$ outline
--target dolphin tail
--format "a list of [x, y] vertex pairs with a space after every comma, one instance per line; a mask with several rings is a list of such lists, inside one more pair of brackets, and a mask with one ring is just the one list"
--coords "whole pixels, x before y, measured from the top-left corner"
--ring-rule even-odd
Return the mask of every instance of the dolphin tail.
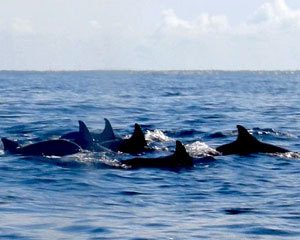
[[137, 142], [138, 142], [144, 146], [147, 146], [147, 142], [146, 142], [144, 134], [139, 124], [136, 123], [135, 125], [135, 129], [134, 132], [131, 137], [130, 140]]
[[20, 146], [17, 142], [10, 140], [6, 138], [1, 138], [2, 142], [3, 142], [4, 150], [5, 151], [12, 153], [13, 153], [17, 152], [17, 148]]
[[108, 119], [104, 118], [105, 122], [105, 127], [102, 133], [103, 136], [105, 136], [105, 138], [110, 139], [108, 140], [115, 139], [115, 135], [112, 127], [111, 124]]
[[[82, 147], [84, 148], [88, 147], [93, 143], [93, 139], [91, 134], [84, 122], [79, 120], [79, 133], [82, 139], [81, 138], [82, 142]], [[81, 145], [80, 143], [79, 145]]]

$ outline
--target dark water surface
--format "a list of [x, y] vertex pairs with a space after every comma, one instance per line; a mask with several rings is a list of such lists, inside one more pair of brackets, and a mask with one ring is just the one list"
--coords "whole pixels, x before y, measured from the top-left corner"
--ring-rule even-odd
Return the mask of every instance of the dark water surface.
[[[134, 170], [112, 167], [115, 160], [102, 154], [82, 153], [61, 158], [24, 157], [4, 154], [2, 144], [0, 149], [0, 239], [235, 239], [300, 239], [300, 153], [290, 153], [279, 155], [254, 154], [247, 156], [218, 156], [215, 162], [208, 164], [196, 164], [194, 168], [170, 170], [162, 169], [144, 169]], [[176, 139], [181, 140], [193, 156], [204, 156], [213, 148], [236, 139], [236, 124], [243, 125], [260, 140], [281, 146], [295, 152], [300, 151], [300, 72], [103, 72], [0, 72], [0, 136], [16, 140], [23, 144], [57, 137], [78, 128], [78, 120], [83, 120], [92, 131], [101, 131], [104, 125], [104, 116], [110, 120], [117, 133], [124, 136], [130, 135], [136, 122], [141, 125], [151, 146], [158, 148], [154, 155], [168, 155], [174, 148]], [[129, 158], [129, 155], [120, 155], [115, 158]]]

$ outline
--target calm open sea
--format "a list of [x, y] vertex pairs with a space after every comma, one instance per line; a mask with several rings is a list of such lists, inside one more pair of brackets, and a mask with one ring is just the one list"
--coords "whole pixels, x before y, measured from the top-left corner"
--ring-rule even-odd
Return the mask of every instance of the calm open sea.
[[[59, 158], [25, 157], [5, 154], [0, 144], [0, 239], [236, 239], [300, 239], [300, 153], [278, 155], [256, 154], [245, 156], [218, 156], [215, 162], [208, 164], [196, 164], [194, 168], [173, 170], [159, 169], [122, 169], [112, 166], [115, 160], [103, 154], [85, 153]], [[234, 140], [237, 134], [236, 124], [244, 125], [258, 139], [289, 149], [294, 152], [300, 151], [300, 72], [229, 72], [215, 71], [141, 72], [119, 71], [55, 72], [12, 72], [2, 71], [0, 75], [0, 136], [16, 140], [23, 144], [54, 138], [78, 128], [78, 120], [83, 120], [92, 131], [100, 131], [104, 126], [104, 117], [110, 120], [116, 132], [123, 136], [130, 136], [135, 122], [141, 125], [151, 146], [156, 147], [155, 156], [169, 155], [174, 149], [176, 139], [181, 140], [193, 156], [205, 156], [211, 149]], [[116, 159], [131, 157], [120, 154]]]

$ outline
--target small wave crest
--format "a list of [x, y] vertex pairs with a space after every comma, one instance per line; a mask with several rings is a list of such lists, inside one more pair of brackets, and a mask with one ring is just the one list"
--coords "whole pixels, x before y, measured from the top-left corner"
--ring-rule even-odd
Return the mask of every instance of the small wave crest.
[[161, 130], [157, 129], [156, 129], [153, 131], [147, 130], [145, 135], [145, 139], [148, 141], [157, 141], [164, 142], [173, 141], [175, 140], [165, 135]]
[[61, 156], [49, 155], [44, 155], [46, 156], [42, 156], [48, 159], [61, 159]]
[[284, 153], [274, 153], [270, 155], [276, 156], [281, 158], [292, 159], [300, 159], [300, 152], [288, 152]]
[[116, 160], [118, 159], [114, 159], [106, 157], [101, 159], [101, 163], [102, 163], [108, 166], [112, 167], [123, 168], [127, 168], [123, 166], [125, 165], [123, 164], [121, 164], [120, 161]]
[[179, 92], [172, 92], [170, 91], [165, 93], [161, 96], [166, 97], [174, 97], [181, 96], [181, 93]]
[[214, 132], [216, 133], [209, 134], [208, 137], [211, 138], [223, 138], [227, 136], [225, 133], [219, 132]]
[[197, 157], [210, 156], [214, 155], [213, 156], [219, 155], [219, 152], [212, 148], [207, 145], [206, 143], [197, 141], [191, 144], [187, 144], [186, 146], [186, 149], [192, 157]]
[[282, 138], [290, 138], [297, 139], [297, 136], [294, 135], [289, 133], [278, 131], [272, 128], [253, 128], [253, 129], [248, 131], [252, 134], [254, 133], [258, 135], [269, 135]]

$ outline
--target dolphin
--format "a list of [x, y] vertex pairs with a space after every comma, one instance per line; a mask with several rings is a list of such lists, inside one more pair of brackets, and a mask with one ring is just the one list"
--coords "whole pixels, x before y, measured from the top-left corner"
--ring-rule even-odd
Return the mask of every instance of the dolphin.
[[4, 147], [4, 151], [13, 154], [31, 155], [44, 156], [61, 156], [68, 155], [80, 152], [81, 151], [81, 147], [75, 143], [70, 141], [61, 139], [44, 141], [24, 146], [19, 145], [17, 142], [4, 138], [0, 139], [2, 140]]
[[77, 135], [76, 133], [76, 137], [73, 141], [77, 144], [83, 149], [91, 151], [98, 152], [111, 151], [110, 149], [106, 148], [100, 144], [101, 143], [95, 141], [91, 133], [83, 121], [79, 121], [79, 131]]
[[95, 141], [91, 133], [84, 122], [79, 120], [79, 130], [78, 132], [74, 132], [68, 133], [60, 137], [60, 139], [66, 139], [76, 143], [77, 144], [83, 149], [91, 151], [101, 152], [105, 151], [109, 151], [111, 150], [107, 149], [99, 144], [99, 143]]
[[104, 118], [105, 122], [105, 126], [102, 132], [100, 133], [91, 133], [92, 136], [94, 140], [100, 143], [106, 141], [108, 141], [116, 139], [121, 139], [121, 137], [115, 134], [110, 122], [109, 121], [108, 119]]
[[[194, 161], [192, 157], [188, 154], [185, 148], [181, 142], [180, 141], [176, 141], [176, 148], [174, 154], [173, 154], [169, 156], [156, 158], [135, 158], [121, 161], [121, 164], [123, 164], [132, 168], [143, 168], [141, 167], [150, 168], [168, 168], [189, 167], [193, 167], [194, 165]], [[198, 162], [209, 162], [215, 160], [213, 157], [206, 157], [199, 159]]]
[[120, 152], [133, 154], [136, 153], [146, 151], [148, 150], [147, 145], [144, 134], [139, 124], [136, 123], [135, 126], [134, 132], [130, 138], [128, 139], [117, 139], [109, 141], [101, 142], [101, 146], [102, 146], [111, 150], [115, 152]]
[[[106, 141], [117, 139], [120, 137], [116, 136], [110, 123], [108, 119], [104, 118], [105, 122], [105, 126], [102, 132], [100, 133], [89, 133], [90, 137], [95, 141], [99, 143]], [[78, 144], [84, 148], [85, 150], [86, 148], [86, 146], [82, 146], [82, 144], [85, 145], [82, 134], [85, 134], [85, 132], [87, 128], [84, 122], [83, 121], [79, 121], [79, 131], [77, 132], [72, 132], [65, 134], [60, 137], [60, 139], [67, 139], [72, 141]]]
[[269, 144], [261, 142], [258, 140], [247, 131], [243, 126], [239, 125], [237, 125], [238, 132], [238, 136], [236, 140], [233, 142], [217, 147], [216, 150], [224, 155], [236, 154], [245, 155], [253, 153], [280, 153], [289, 152], [289, 150]]

